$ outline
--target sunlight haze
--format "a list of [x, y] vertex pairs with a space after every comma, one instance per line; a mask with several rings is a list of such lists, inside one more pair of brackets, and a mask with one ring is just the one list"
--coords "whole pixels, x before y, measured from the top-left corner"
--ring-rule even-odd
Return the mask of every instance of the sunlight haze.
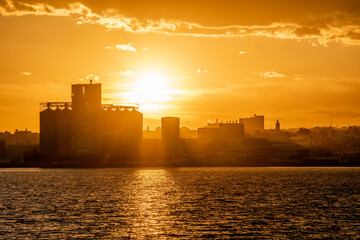
[[118, 1], [68, 0], [46, 1], [25, 0], [21, 1], [1, 0], [0, 5], [0, 51], [2, 55], [0, 62], [0, 131], [28, 128], [39, 132], [39, 103], [49, 101], [70, 101], [70, 85], [89, 81], [90, 78], [102, 84], [103, 102], [118, 104], [137, 104], [144, 115], [144, 126], [157, 127], [162, 116], [173, 115], [181, 118], [181, 125], [193, 128], [205, 125], [208, 120], [213, 121], [217, 118], [227, 120], [259, 114], [265, 116], [265, 128], [272, 128], [278, 119], [284, 128], [324, 126], [345, 126], [358, 124], [360, 120], [360, 67], [360, 9], [358, 1], [272, 1], [271, 5], [268, 1], [160, 1]]

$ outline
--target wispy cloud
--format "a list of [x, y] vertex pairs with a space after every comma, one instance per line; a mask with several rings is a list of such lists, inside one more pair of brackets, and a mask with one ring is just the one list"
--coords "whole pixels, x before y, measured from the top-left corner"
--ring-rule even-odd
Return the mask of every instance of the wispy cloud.
[[263, 72], [259, 73], [255, 72], [254, 74], [259, 75], [261, 77], [266, 79], [267, 78], [283, 78], [287, 76], [284, 74], [279, 73], [272, 71], [268, 71], [270, 72]]
[[85, 79], [90, 80], [92, 80], [99, 81], [100, 77], [93, 74], [88, 74], [85, 78]]
[[[153, 33], [199, 37], [226, 38], [231, 38], [253, 36], [282, 39], [304, 40], [308, 41], [314, 46], [326, 46], [331, 42], [338, 42], [347, 45], [360, 45], [360, 20], [358, 16], [345, 13], [334, 13], [319, 17], [312, 20], [314, 24], [309, 27], [297, 23], [287, 22], [280, 22], [262, 26], [254, 25], [249, 26], [243, 25], [213, 26], [205, 26], [197, 23], [175, 20], [164, 20], [139, 19], [132, 17], [127, 17], [113, 10], [106, 11], [101, 14], [95, 13], [89, 8], [81, 3], [72, 3], [66, 8], [56, 8], [50, 5], [43, 3], [35, 3], [33, 4], [21, 2], [14, 3], [12, 0], [5, 0], [5, 5], [0, 8], [0, 15], [5, 16], [23, 16], [27, 15], [44, 16], [61, 16], [70, 17], [75, 20], [77, 24], [96, 24], [101, 25], [110, 30], [122, 30], [122, 31], [142, 34], [149, 33]], [[128, 47], [127, 49], [135, 49]]]
[[121, 72], [121, 75], [126, 76], [133, 76], [137, 74], [129, 70], [125, 70], [127, 71]]
[[132, 46], [132, 43], [127, 43], [129, 44], [119, 44], [114, 47], [110, 46], [105, 46], [105, 49], [116, 49], [124, 51], [128, 51], [135, 52], [136, 50], [136, 48]]
[[20, 74], [25, 76], [29, 76], [33, 74], [29, 72], [21, 72]]
[[197, 69], [196, 72], [199, 73], [206, 73], [209, 71], [207, 69], [201, 70], [202, 69]]
[[135, 52], [136, 50], [136, 48], [132, 46], [132, 43], [127, 43], [129, 44], [120, 44], [116, 45], [116, 48], [120, 50], [126, 51], [130, 51]]
[[240, 56], [241, 55], [248, 54], [250, 52], [246, 51], [239, 51]]

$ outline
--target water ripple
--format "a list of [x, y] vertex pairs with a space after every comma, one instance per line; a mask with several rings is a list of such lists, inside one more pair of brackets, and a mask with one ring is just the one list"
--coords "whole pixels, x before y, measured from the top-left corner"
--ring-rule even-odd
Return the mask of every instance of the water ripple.
[[52, 239], [75, 238], [83, 239], [94, 238], [102, 239], [131, 238], [142, 239], [151, 238], [170, 239], [207, 238], [240, 239], [329, 238], [360, 239], [360, 168], [171, 168], [166, 169], [0, 169], [0, 238], [9, 239]]

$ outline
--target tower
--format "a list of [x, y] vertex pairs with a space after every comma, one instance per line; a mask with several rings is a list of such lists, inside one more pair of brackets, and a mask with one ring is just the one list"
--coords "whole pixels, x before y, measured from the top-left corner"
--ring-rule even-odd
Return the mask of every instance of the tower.
[[100, 130], [101, 126], [101, 84], [92, 84], [92, 80], [89, 84], [78, 84], [72, 85], [72, 109], [73, 113], [72, 118], [72, 151], [74, 155], [83, 154], [101, 154], [101, 134]]
[[275, 122], [275, 127], [276, 131], [280, 131], [280, 123], [278, 119], [276, 123]]

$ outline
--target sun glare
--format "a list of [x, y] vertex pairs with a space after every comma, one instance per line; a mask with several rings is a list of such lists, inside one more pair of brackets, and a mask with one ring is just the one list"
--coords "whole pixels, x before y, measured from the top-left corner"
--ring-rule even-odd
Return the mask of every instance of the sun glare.
[[139, 74], [134, 77], [133, 81], [128, 84], [128, 91], [124, 93], [124, 97], [127, 102], [140, 104], [140, 109], [144, 111], [160, 111], [166, 107], [165, 103], [172, 100], [171, 94], [175, 92], [170, 85], [170, 79], [157, 72], [153, 71], [149, 71], [144, 73]]

